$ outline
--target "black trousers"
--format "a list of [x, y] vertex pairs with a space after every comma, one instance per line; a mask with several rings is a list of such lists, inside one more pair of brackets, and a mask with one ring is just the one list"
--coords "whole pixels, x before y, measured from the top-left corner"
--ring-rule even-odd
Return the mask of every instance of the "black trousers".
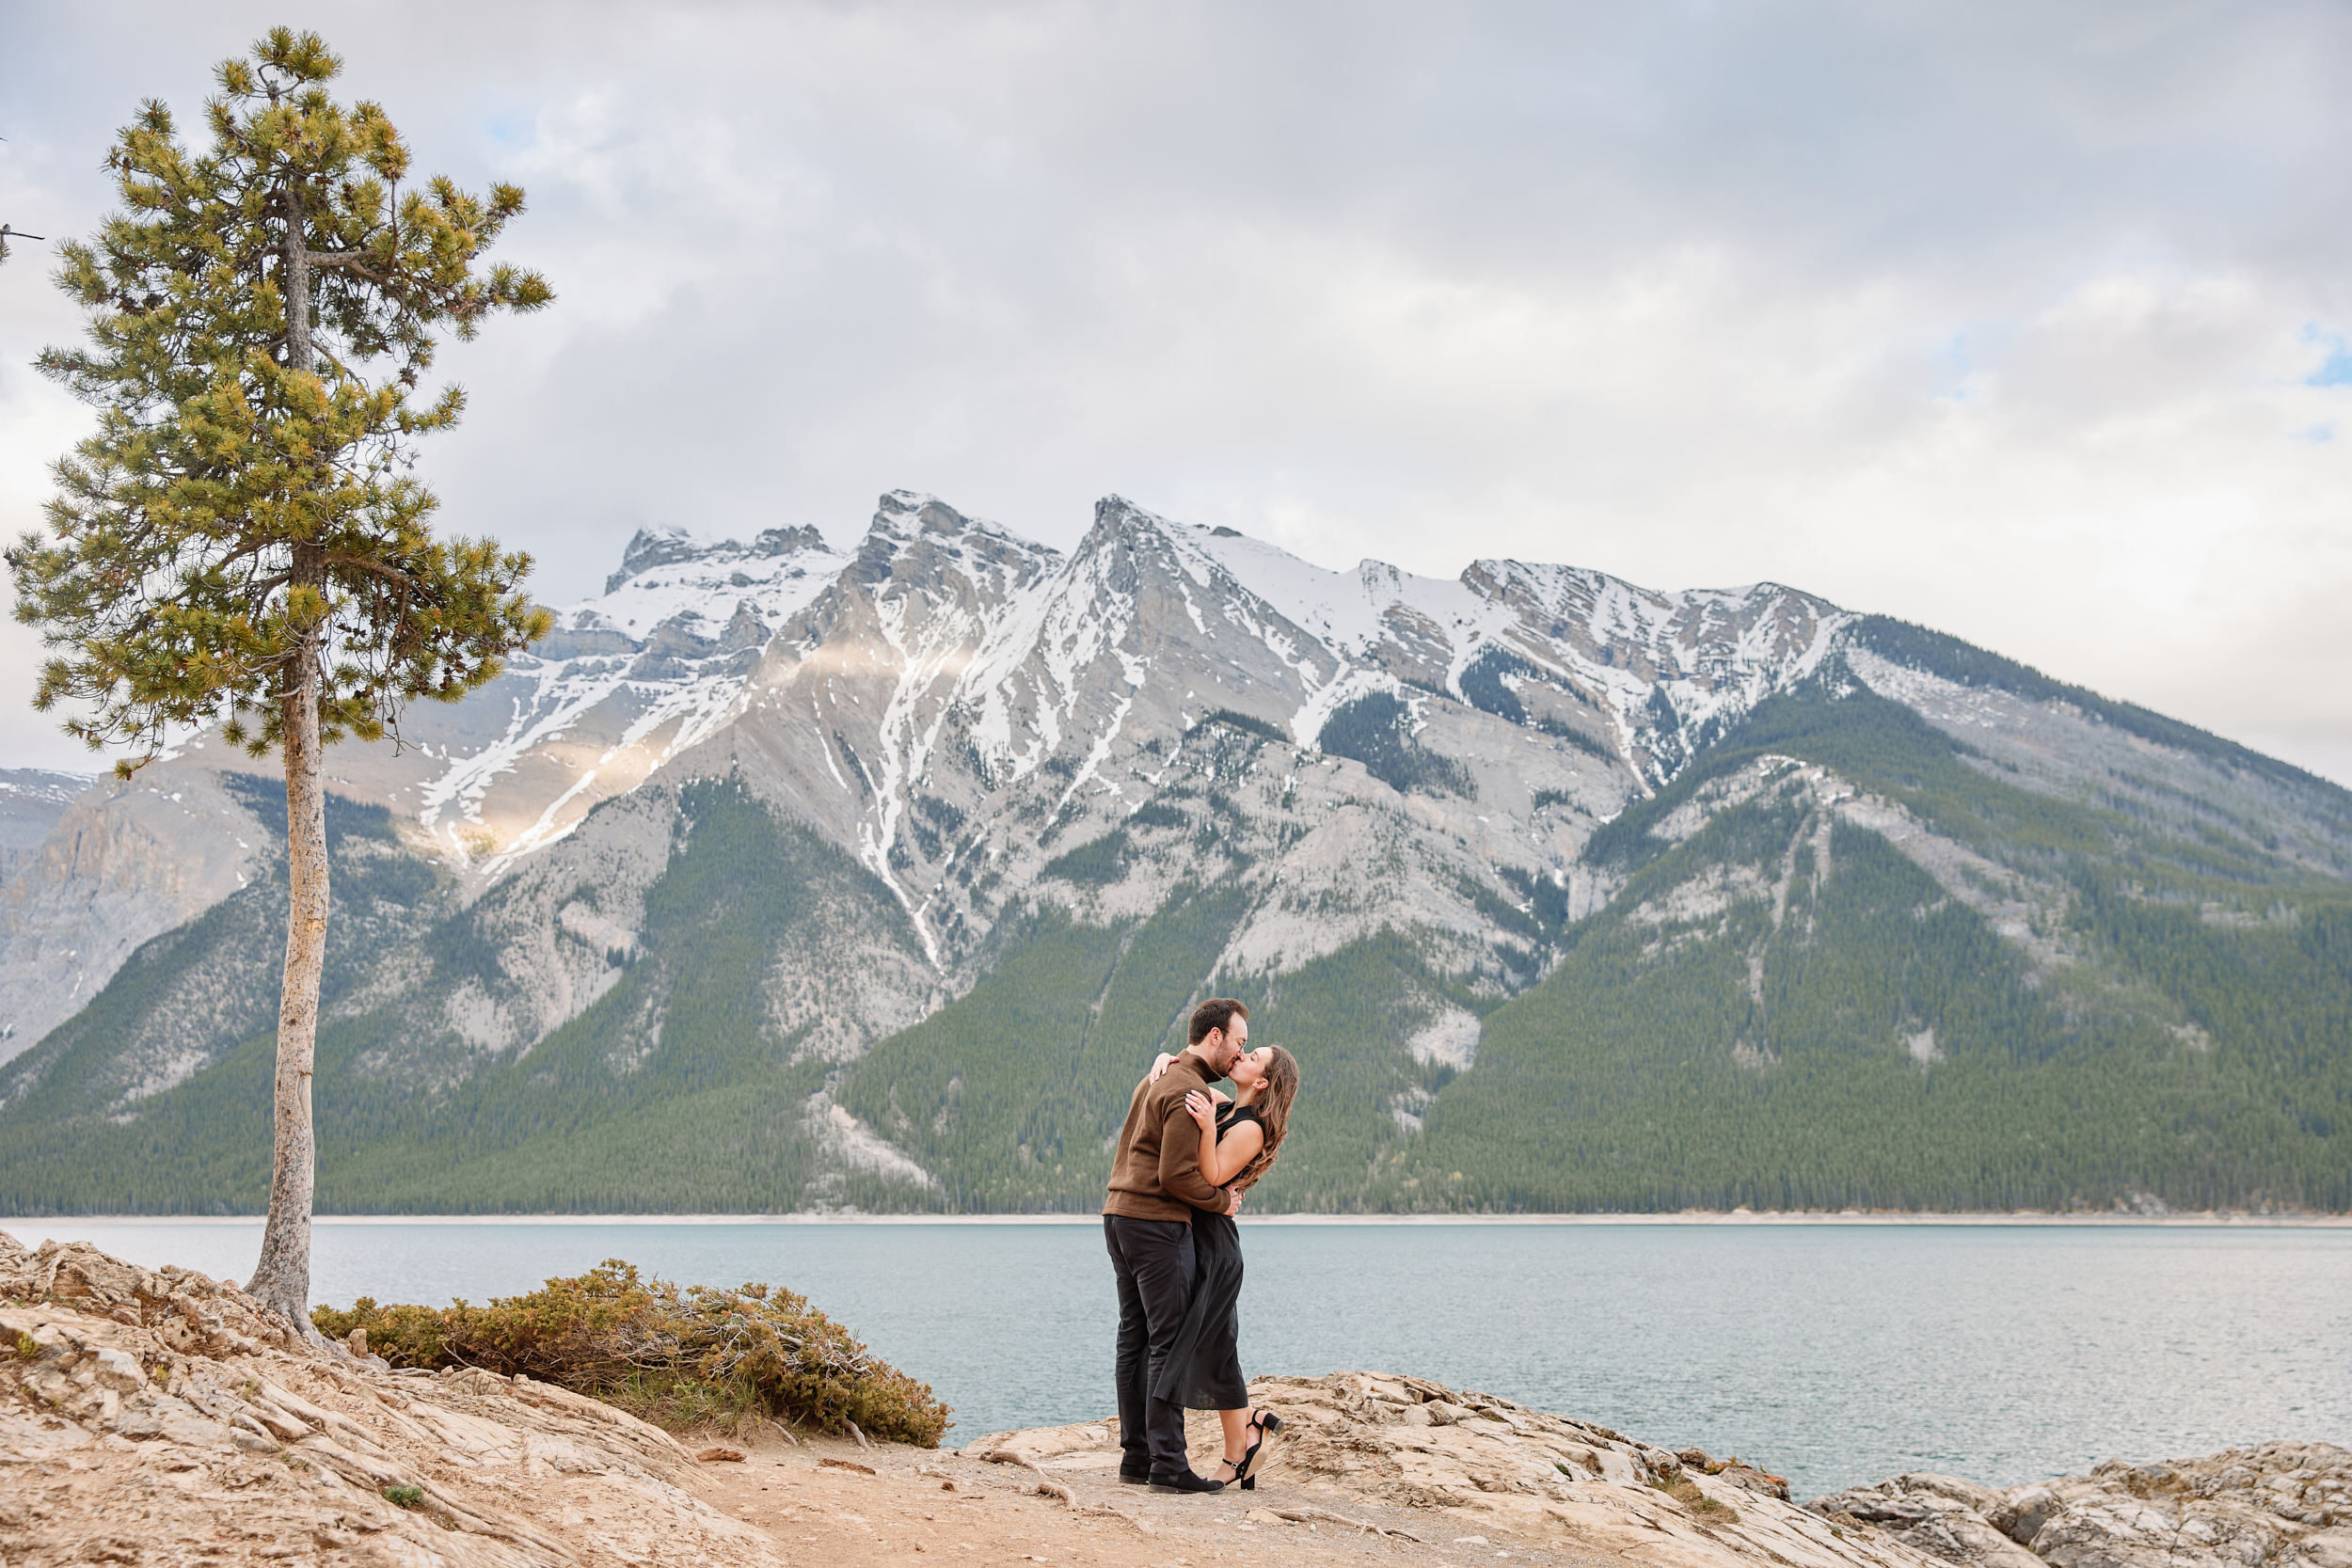
[[1104, 1218], [1105, 1243], [1114, 1266], [1120, 1308], [1116, 1369], [1123, 1470], [1166, 1477], [1188, 1471], [1182, 1404], [1153, 1396], [1186, 1316], [1194, 1285], [1194, 1238], [1190, 1221], [1160, 1221], [1108, 1214]]

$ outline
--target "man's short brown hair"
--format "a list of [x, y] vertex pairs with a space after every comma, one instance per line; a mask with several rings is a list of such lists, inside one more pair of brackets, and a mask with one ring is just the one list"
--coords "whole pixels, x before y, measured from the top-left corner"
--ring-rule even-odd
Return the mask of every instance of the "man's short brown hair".
[[1249, 1013], [1246, 1004], [1234, 998], [1212, 998], [1200, 1005], [1192, 1013], [1189, 1027], [1189, 1044], [1198, 1045], [1213, 1031], [1228, 1030], [1233, 1017], [1247, 1019]]

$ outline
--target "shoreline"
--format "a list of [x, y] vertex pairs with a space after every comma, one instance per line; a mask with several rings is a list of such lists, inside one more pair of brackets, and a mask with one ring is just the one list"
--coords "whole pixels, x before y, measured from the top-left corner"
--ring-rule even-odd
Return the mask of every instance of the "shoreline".
[[[2003, 1212], [1884, 1213], [1807, 1212], [1689, 1211], [1671, 1213], [1364, 1214], [1295, 1213], [1239, 1216], [1240, 1225], [1257, 1227], [1354, 1227], [1703, 1226], [1750, 1227], [2261, 1228], [2352, 1229], [2352, 1214], [2259, 1214], [2227, 1212], [2161, 1214]], [[1094, 1226], [1099, 1214], [873, 1214], [816, 1212], [768, 1214], [518, 1214], [313, 1215], [313, 1226], [520, 1226], [561, 1227], [866, 1225], [871, 1226]], [[0, 1227], [62, 1227], [134, 1226], [219, 1227], [262, 1225], [264, 1214], [227, 1216], [148, 1215], [0, 1216]]]

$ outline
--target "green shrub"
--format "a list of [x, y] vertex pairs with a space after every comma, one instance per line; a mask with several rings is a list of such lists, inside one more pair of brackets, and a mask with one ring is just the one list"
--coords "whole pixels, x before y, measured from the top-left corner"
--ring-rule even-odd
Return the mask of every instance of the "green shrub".
[[1687, 1478], [1659, 1488], [1689, 1508], [1702, 1520], [1728, 1525], [1739, 1523], [1740, 1516], [1737, 1510], [1705, 1494]]
[[474, 1307], [461, 1300], [445, 1308], [380, 1305], [364, 1296], [346, 1312], [321, 1306], [311, 1316], [320, 1331], [338, 1340], [363, 1327], [370, 1350], [396, 1365], [433, 1369], [462, 1365], [534, 1378], [609, 1401], [675, 1430], [693, 1430], [767, 1417], [839, 1433], [850, 1421], [869, 1436], [935, 1448], [951, 1413], [925, 1386], [882, 1361], [799, 1294], [755, 1283], [731, 1291], [643, 1279], [634, 1265], [612, 1259], [580, 1277], [551, 1279], [538, 1291]]

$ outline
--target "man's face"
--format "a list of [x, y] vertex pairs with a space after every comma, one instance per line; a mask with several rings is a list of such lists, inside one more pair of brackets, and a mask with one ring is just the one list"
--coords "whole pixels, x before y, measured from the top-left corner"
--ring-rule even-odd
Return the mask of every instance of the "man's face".
[[1247, 1019], [1236, 1015], [1224, 1030], [1212, 1030], [1201, 1041], [1201, 1055], [1209, 1066], [1221, 1076], [1230, 1073], [1235, 1062], [1248, 1049], [1248, 1023]]

